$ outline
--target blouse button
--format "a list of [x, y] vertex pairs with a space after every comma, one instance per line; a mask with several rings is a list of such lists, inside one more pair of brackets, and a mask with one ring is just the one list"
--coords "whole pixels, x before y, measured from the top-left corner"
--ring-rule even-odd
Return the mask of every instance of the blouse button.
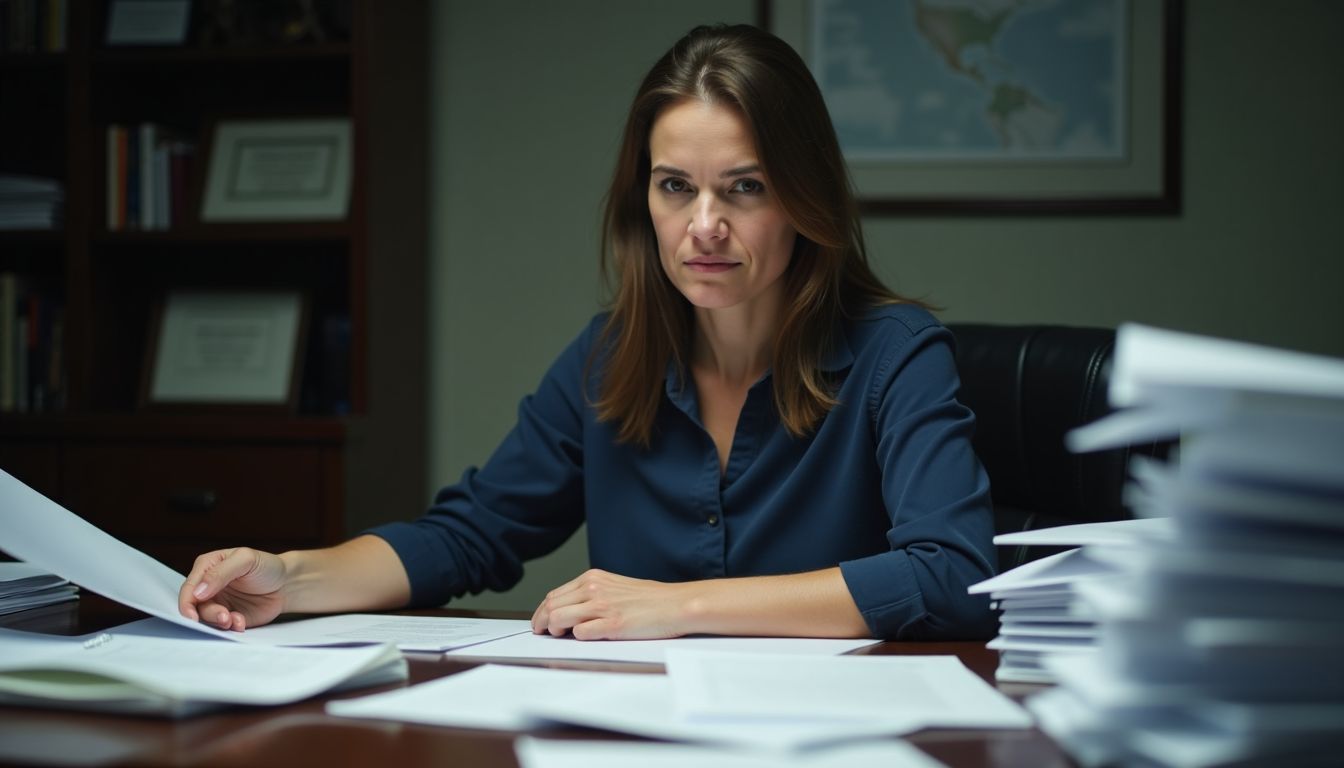
[[711, 526], [717, 526], [719, 519], [717, 515], [710, 514], [707, 519], [707, 523]]

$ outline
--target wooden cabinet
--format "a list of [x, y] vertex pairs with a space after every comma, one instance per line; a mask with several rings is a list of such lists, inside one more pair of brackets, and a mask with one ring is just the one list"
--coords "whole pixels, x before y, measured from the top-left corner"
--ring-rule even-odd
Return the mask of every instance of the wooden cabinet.
[[[316, 0], [325, 25], [321, 40], [286, 41], [256, 22], [233, 42], [202, 31], [209, 18], [196, 18], [183, 45], [128, 47], [105, 43], [109, 2], [69, 0], [63, 50], [0, 52], [0, 173], [54, 179], [64, 195], [55, 227], [0, 228], [0, 272], [18, 284], [18, 314], [44, 318], [41, 333], [31, 332], [34, 365], [49, 386], [22, 405], [0, 403], [0, 466], [99, 526], [179, 568], [204, 547], [244, 544], [280, 548], [333, 543], [386, 516], [412, 517], [424, 501], [425, 416], [423, 359], [426, 252], [427, 2]], [[143, 391], [155, 317], [167, 293], [175, 291], [296, 291], [308, 299], [299, 395], [293, 408], [267, 413], [224, 407], [167, 410], [145, 407]], [[209, 222], [199, 218], [213, 126], [226, 119], [301, 119], [309, 117], [348, 118], [352, 133], [350, 204], [345, 218], [319, 221]], [[121, 225], [108, 213], [116, 179], [109, 175], [110, 127], [145, 124], [197, 147], [187, 164], [173, 218], [160, 227]], [[301, 3], [194, 3], [198, 15], [236, 7], [256, 20]]]

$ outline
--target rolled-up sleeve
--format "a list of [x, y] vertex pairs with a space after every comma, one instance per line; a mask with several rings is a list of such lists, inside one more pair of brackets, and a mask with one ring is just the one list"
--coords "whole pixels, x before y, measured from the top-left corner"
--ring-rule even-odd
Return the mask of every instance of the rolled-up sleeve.
[[430, 509], [418, 520], [386, 524], [366, 531], [387, 541], [400, 557], [411, 583], [411, 605], [436, 606], [462, 594], [507, 590], [522, 578], [524, 561], [552, 552], [579, 528], [584, 519], [583, 444], [584, 377], [588, 354], [600, 325], [596, 319], [552, 364], [535, 393], [521, 400], [517, 422], [483, 467], [467, 469], [459, 482], [439, 490]]
[[986, 596], [968, 595], [967, 587], [994, 574], [993, 523], [988, 479], [972, 447], [974, 416], [956, 400], [958, 381], [950, 333], [934, 323], [892, 343], [874, 373], [867, 406], [873, 426], [882, 497], [891, 523], [887, 535], [890, 551], [841, 563], [843, 577], [861, 613], [875, 637], [909, 639], [983, 638], [993, 634], [996, 622]]

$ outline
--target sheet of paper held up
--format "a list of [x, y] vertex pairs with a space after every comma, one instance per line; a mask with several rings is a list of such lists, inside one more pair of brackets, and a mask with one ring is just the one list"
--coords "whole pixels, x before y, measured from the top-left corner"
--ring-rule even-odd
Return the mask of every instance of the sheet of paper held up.
[[180, 615], [177, 608], [177, 595], [184, 576], [111, 536], [37, 492], [0, 469], [0, 546], [10, 555], [132, 608], [197, 631], [221, 637], [237, 637], [236, 633], [228, 633], [200, 624]]
[[434, 617], [358, 615], [322, 617], [249, 630], [242, 633], [222, 631], [184, 617], [178, 611], [177, 598], [184, 576], [102, 531], [0, 469], [0, 545], [10, 555], [151, 616], [199, 632], [236, 641], [272, 645], [325, 645], [393, 642], [404, 650], [439, 650], [530, 630], [528, 621]]
[[774, 753], [757, 753], [730, 748], [678, 744], [610, 741], [579, 741], [523, 737], [515, 742], [515, 752], [521, 768], [626, 768], [631, 765], [646, 768], [684, 768], [688, 766], [710, 766], [714, 768], [851, 768], [855, 766], [881, 766], [885, 768], [939, 768], [943, 765], [908, 743], [897, 741], [885, 741], [838, 746], [819, 751], [785, 755]]
[[447, 655], [486, 659], [599, 661], [664, 664], [666, 651], [671, 648], [699, 648], [707, 650], [802, 654], [837, 655], [880, 642], [874, 639], [822, 639], [804, 638], [695, 636], [661, 640], [597, 641], [580, 641], [568, 636], [559, 638], [528, 632], [449, 651]]

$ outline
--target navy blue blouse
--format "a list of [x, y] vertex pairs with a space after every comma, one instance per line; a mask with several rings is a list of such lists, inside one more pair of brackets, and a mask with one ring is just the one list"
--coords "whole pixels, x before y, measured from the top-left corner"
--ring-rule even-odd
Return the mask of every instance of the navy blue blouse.
[[988, 479], [970, 445], [975, 418], [955, 397], [958, 384], [950, 334], [931, 314], [913, 305], [877, 307], [846, 325], [823, 367], [838, 383], [838, 403], [809, 438], [796, 439], [782, 426], [774, 406], [768, 373], [748, 391], [723, 475], [715, 444], [701, 423], [695, 386], [670, 367], [650, 449], [616, 442], [614, 424], [597, 422], [589, 403], [597, 389], [598, 366], [586, 365], [605, 318], [599, 315], [555, 361], [535, 393], [522, 400], [516, 425], [484, 466], [467, 470], [460, 481], [439, 491], [428, 513], [417, 521], [392, 523], [370, 530], [390, 543], [407, 569], [415, 605], [435, 605], [468, 592], [508, 589], [522, 577], [523, 562], [554, 550], [586, 521], [591, 566], [620, 574], [668, 582], [802, 572], [839, 565], [849, 590], [875, 638], [983, 637], [993, 633], [995, 622], [985, 597], [967, 595], [967, 586], [993, 575], [992, 522]]

